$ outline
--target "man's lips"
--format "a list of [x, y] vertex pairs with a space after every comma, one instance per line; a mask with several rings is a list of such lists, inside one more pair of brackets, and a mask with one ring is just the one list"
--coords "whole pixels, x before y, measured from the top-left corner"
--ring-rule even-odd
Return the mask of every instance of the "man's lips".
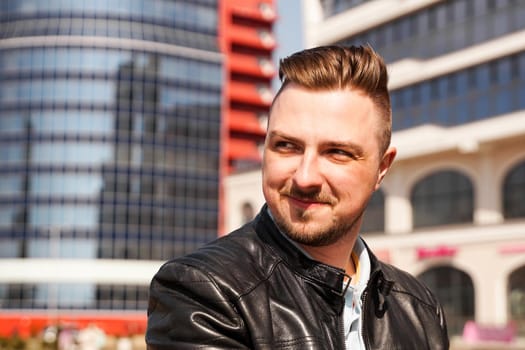
[[328, 205], [329, 203], [312, 199], [294, 197], [290, 196], [286, 196], [292, 205], [297, 207], [304, 208], [304, 209], [319, 206]]

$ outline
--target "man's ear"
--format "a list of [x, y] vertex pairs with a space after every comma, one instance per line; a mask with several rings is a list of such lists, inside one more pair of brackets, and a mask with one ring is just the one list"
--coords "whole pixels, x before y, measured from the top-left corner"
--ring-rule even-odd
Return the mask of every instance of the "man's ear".
[[379, 167], [379, 171], [378, 178], [376, 183], [375, 190], [377, 190], [378, 189], [386, 174], [390, 168], [393, 163], [394, 160], [397, 153], [397, 149], [394, 147], [389, 147], [385, 152], [381, 160]]

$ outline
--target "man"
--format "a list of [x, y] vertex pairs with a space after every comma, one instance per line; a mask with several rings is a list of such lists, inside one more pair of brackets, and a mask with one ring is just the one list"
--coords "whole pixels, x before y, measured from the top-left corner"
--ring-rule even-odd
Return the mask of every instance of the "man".
[[396, 148], [390, 147], [391, 112], [385, 63], [370, 47], [348, 47], [330, 46], [315, 48], [299, 52], [281, 61], [279, 73], [283, 83], [271, 107], [263, 160], [263, 192], [267, 203], [256, 218], [241, 228], [187, 256], [167, 262], [152, 280], [146, 339], [149, 349], [213, 348], [218, 349], [246, 348], [261, 349], [448, 349], [448, 337], [442, 308], [429, 290], [408, 274], [377, 260], [359, 236], [363, 213], [373, 192], [378, 189], [396, 154]]

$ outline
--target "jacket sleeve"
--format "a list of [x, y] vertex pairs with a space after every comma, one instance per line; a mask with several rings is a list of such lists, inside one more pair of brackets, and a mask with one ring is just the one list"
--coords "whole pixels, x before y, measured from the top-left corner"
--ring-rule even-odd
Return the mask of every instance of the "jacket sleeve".
[[216, 349], [240, 349], [249, 347], [243, 320], [237, 312], [234, 306], [221, 290], [215, 281], [205, 273], [193, 267], [175, 262], [171, 262], [164, 265], [154, 277], [150, 286], [146, 340], [148, 350], [181, 349], [193, 349], [197, 348]]

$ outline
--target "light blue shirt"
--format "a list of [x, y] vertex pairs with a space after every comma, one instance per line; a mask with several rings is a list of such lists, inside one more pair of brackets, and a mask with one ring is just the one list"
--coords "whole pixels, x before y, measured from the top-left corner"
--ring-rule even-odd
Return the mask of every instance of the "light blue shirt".
[[359, 349], [365, 350], [365, 347], [362, 335], [362, 302], [361, 297], [370, 277], [371, 269], [370, 259], [364, 243], [359, 236], [354, 246], [353, 253], [352, 253], [356, 267], [356, 274], [354, 278], [351, 282], [346, 291], [345, 298], [345, 306], [343, 314], [345, 339], [346, 349], [350, 349], [354, 350]]

